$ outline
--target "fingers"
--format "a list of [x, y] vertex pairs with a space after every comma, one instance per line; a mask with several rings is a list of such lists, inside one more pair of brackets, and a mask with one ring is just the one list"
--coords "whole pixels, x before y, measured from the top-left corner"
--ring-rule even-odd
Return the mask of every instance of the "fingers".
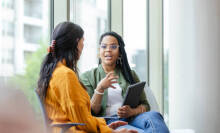
[[121, 118], [125, 118], [130, 117], [132, 113], [131, 114], [131, 109], [129, 105], [125, 105], [125, 106], [120, 107], [117, 112], [117, 115]]
[[121, 118], [128, 118], [126, 114], [118, 114], [118, 117]]
[[118, 110], [118, 114], [125, 114], [127, 112], [124, 110]]
[[111, 77], [109, 76], [114, 75], [114, 71], [110, 72], [105, 76], [107, 77]]
[[123, 129], [119, 129], [118, 132], [119, 133], [139, 133], [137, 131], [132, 129], [128, 129], [122, 128]]
[[125, 125], [129, 124], [128, 123], [123, 121], [117, 121], [115, 122], [114, 122], [117, 127]]
[[114, 82], [115, 79], [119, 79], [117, 78], [119, 77], [114, 75], [108, 78], [108, 80], [112, 81], [113, 80]]
[[125, 105], [121, 107], [117, 110], [120, 110], [123, 111], [121, 110], [125, 111], [131, 108], [130, 107], [129, 105]]
[[104, 79], [103, 79], [99, 82], [99, 86], [102, 86], [99, 88], [106, 89], [109, 87], [113, 88], [114, 90], [116, 87], [112, 85], [115, 83], [117, 83], [117, 80], [115, 80], [119, 78], [117, 75], [116, 77], [114, 71], [111, 72], [109, 72]]
[[117, 115], [121, 118], [126, 118], [127, 114], [125, 111], [118, 111], [118, 114]]
[[112, 85], [110, 85], [111, 88], [116, 89], [116, 87]]
[[115, 88], [115, 87], [111, 85], [118, 82], [117, 81], [117, 80], [114, 79], [118, 79], [118, 76], [116, 76], [115, 77], [114, 72], [111, 72], [107, 74], [106, 77], [99, 82], [99, 87], [100, 85], [102, 89], [107, 89], [109, 87]]
[[128, 123], [123, 121], [115, 121], [117, 122], [113, 122], [107, 126], [111, 127], [109, 128], [116, 129], [118, 127], [125, 125], [129, 124]]
[[106, 75], [107, 79], [111, 80], [116, 79], [119, 77], [115, 75], [114, 71], [113, 71], [111, 72], [110, 72]]
[[112, 81], [109, 83], [113, 84], [118, 82], [117, 81]]
[[129, 129], [128, 132], [131, 133], [138, 133], [138, 131], [131, 129]]

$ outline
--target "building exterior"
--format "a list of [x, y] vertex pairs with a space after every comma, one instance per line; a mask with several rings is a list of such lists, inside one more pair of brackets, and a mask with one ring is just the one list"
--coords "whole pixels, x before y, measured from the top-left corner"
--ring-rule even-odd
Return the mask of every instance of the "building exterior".
[[49, 11], [49, 5], [47, 0], [1, 0], [0, 5], [0, 71], [0, 82], [6, 82], [8, 78], [9, 78], [16, 74], [23, 74], [25, 69], [25, 62], [28, 56], [29, 56], [36, 51], [40, 44], [43, 40], [48, 39]]

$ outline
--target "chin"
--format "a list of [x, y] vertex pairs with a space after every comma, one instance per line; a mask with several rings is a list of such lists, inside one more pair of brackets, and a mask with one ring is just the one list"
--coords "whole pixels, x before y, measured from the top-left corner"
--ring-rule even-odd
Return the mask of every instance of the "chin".
[[116, 64], [117, 63], [111, 62], [104, 62], [105, 65], [111, 66]]

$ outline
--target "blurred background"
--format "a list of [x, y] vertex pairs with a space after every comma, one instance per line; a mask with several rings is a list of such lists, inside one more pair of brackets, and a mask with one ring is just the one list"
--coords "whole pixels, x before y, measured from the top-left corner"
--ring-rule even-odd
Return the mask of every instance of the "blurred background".
[[39, 74], [40, 66], [43, 58], [47, 52], [47, 48], [51, 42], [50, 36], [54, 27], [59, 23], [63, 21], [70, 21], [80, 25], [85, 31], [85, 40], [84, 49], [78, 66], [81, 73], [98, 65], [98, 56], [99, 38], [101, 34], [107, 31], [114, 31], [123, 36], [130, 65], [137, 73], [141, 80], [145, 80], [153, 92], [159, 106], [159, 111], [163, 114], [164, 118], [172, 133], [216, 133], [220, 132], [220, 100], [219, 96], [220, 92], [220, 37], [220, 1], [218, 0], [111, 0], [7, 0], [0, 0], [0, 88], [2, 89], [9, 85], [13, 85], [13, 88], [21, 90], [25, 95], [38, 116], [40, 112], [34, 93]]

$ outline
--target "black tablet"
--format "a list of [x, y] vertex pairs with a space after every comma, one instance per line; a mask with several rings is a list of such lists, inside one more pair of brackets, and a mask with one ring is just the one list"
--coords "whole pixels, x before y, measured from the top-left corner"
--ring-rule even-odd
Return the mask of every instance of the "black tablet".
[[128, 86], [124, 100], [122, 104], [122, 106], [125, 105], [130, 105], [131, 108], [134, 108], [138, 106], [140, 99], [141, 93], [143, 92], [146, 82], [144, 81], [140, 82], [139, 82], [135, 84]]

